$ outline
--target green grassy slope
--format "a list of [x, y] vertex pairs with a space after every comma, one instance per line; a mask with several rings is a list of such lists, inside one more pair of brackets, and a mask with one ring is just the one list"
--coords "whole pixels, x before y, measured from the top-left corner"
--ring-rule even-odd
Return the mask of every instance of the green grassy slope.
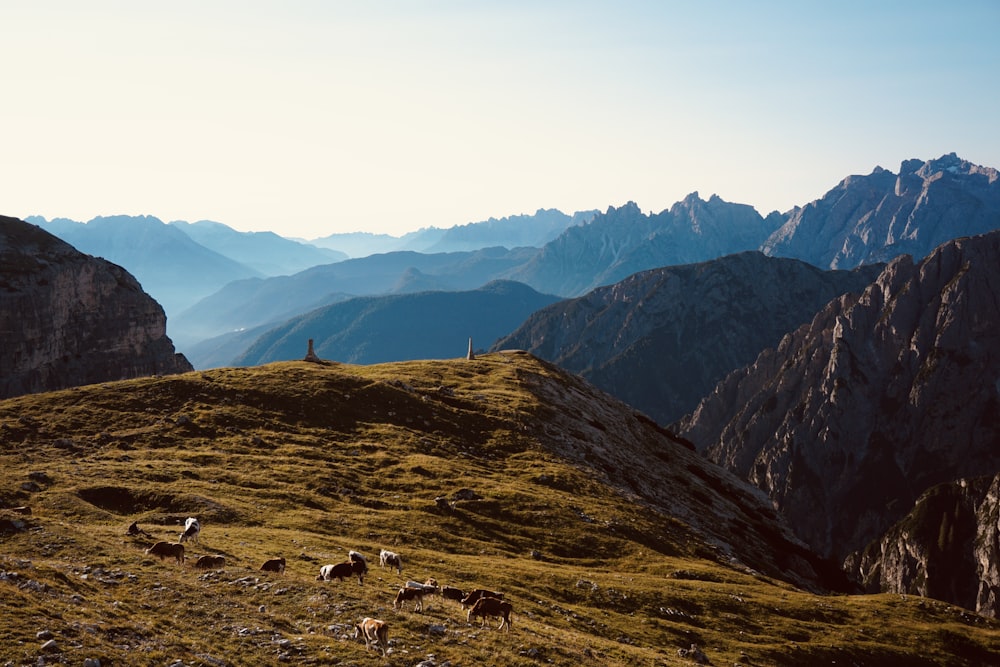
[[[805, 561], [752, 494], [619, 404], [527, 354], [490, 354], [477, 359], [356, 366], [293, 362], [106, 384], [0, 401], [0, 636], [0, 664], [81, 664], [90, 657], [108, 665], [416, 664], [430, 656], [437, 665], [693, 665], [679, 650], [698, 644], [713, 665], [846, 664], [889, 665], [987, 665], [1000, 654], [1000, 624], [925, 598], [822, 594]], [[393, 611], [392, 599], [400, 584], [430, 578], [466, 589], [484, 587], [502, 590], [515, 607], [510, 633], [468, 624], [458, 604], [432, 596], [423, 613]], [[176, 540], [185, 516], [199, 516], [203, 529], [182, 566], [143, 553], [156, 539]], [[367, 554], [373, 568], [364, 583], [316, 581], [320, 565], [342, 561], [350, 548]], [[390, 653], [385, 659], [350, 638], [352, 625], [365, 616], [381, 617], [390, 624]], [[380, 547], [404, 556], [403, 575], [376, 566]], [[226, 556], [222, 570], [196, 570], [192, 564], [200, 553]], [[259, 572], [261, 562], [277, 555], [288, 559], [285, 575]], [[125, 535], [133, 520], [151, 536]]]

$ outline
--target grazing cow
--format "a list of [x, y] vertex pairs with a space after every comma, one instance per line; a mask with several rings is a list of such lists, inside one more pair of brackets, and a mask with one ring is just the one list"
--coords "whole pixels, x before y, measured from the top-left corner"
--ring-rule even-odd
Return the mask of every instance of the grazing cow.
[[423, 589], [428, 594], [439, 593], [439, 588], [438, 583], [435, 578], [430, 578], [423, 583], [410, 580], [406, 582], [405, 587]]
[[197, 542], [200, 534], [200, 524], [197, 518], [192, 517], [188, 517], [185, 522], [185, 529], [180, 536], [179, 542], [192, 541]]
[[274, 572], [276, 573], [283, 574], [285, 570], [286, 561], [284, 557], [278, 557], [280, 558], [271, 559], [264, 562], [260, 569], [262, 571]]
[[353, 550], [349, 550], [348, 555], [348, 559], [352, 562], [356, 564], [356, 568], [363, 574], [367, 574], [368, 570], [367, 559], [361, 554]]
[[225, 559], [223, 555], [202, 555], [197, 560], [194, 567], [201, 569], [216, 569], [224, 567]]
[[443, 586], [440, 591], [440, 594], [442, 598], [460, 602], [467, 596], [461, 589], [450, 586]]
[[495, 592], [482, 589], [475, 589], [460, 601], [463, 608], [474, 605], [479, 599], [486, 597], [494, 598], [502, 600], [504, 596], [502, 593]]
[[355, 575], [358, 577], [359, 585], [363, 585], [363, 578], [368, 569], [363, 561], [357, 561], [349, 560], [335, 564], [328, 564], [321, 567], [319, 576], [317, 576], [317, 580], [329, 581], [335, 579], [343, 582], [345, 577], [349, 577]]
[[393, 603], [394, 609], [400, 611], [405, 601], [414, 600], [414, 612], [423, 612], [423, 598], [432, 592], [422, 587], [412, 587], [408, 586], [399, 589]]
[[388, 643], [388, 626], [384, 621], [366, 617], [355, 626], [355, 640], [360, 637], [364, 638], [367, 651], [373, 643], [376, 649], [381, 651], [384, 658], [385, 656]]
[[183, 564], [185, 559], [184, 553], [185, 549], [183, 544], [160, 541], [155, 544], [146, 550], [147, 554], [158, 556], [162, 560], [169, 558], [175, 558], [178, 564]]
[[383, 549], [379, 553], [380, 567], [384, 568], [388, 566], [397, 568], [397, 574], [401, 574], [403, 568], [402, 565], [402, 560], [400, 555], [394, 552]]
[[481, 617], [481, 627], [485, 627], [487, 617], [498, 617], [502, 620], [496, 629], [504, 628], [505, 624], [508, 632], [510, 628], [510, 614], [512, 611], [512, 607], [511, 603], [492, 597], [482, 597], [472, 606], [467, 615], [467, 622], [471, 623], [471, 618], [475, 616]]

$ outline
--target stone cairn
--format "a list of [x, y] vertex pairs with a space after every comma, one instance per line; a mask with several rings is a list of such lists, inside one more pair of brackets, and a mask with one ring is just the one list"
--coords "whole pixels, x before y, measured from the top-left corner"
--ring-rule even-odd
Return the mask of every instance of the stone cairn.
[[308, 348], [307, 353], [303, 360], [303, 361], [324, 364], [328, 363], [322, 359], [315, 354], [314, 349], [314, 340], [310, 338], [308, 341]]

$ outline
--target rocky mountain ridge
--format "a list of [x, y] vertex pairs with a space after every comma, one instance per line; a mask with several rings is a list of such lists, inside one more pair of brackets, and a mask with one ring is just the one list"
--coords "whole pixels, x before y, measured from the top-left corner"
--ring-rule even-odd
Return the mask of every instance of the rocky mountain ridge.
[[957, 237], [982, 234], [1000, 228], [1000, 180], [996, 169], [973, 164], [952, 153], [931, 161], [909, 160], [902, 162], [898, 175], [877, 166], [868, 176], [849, 176], [820, 199], [786, 214], [787, 221], [766, 240], [761, 249], [770, 255], [798, 258], [823, 268], [851, 268], [857, 265], [888, 261], [902, 253], [921, 259], [942, 243]]
[[715, 461], [747, 479], [766, 492], [804, 540], [822, 554], [840, 559], [874, 541], [906, 514], [923, 491], [938, 484], [1000, 470], [1000, 388], [1000, 231], [945, 243], [919, 263], [904, 255], [888, 264], [877, 280], [860, 295], [845, 295], [828, 304], [810, 323], [783, 338], [778, 347], [764, 351], [751, 366], [733, 372], [691, 413], [672, 427]]
[[540, 291], [569, 297], [581, 295], [599, 286], [612, 284], [636, 272], [657, 267], [693, 263], [747, 250], [756, 250], [781, 222], [778, 216], [762, 218], [751, 206], [726, 202], [714, 194], [706, 202], [695, 192], [666, 210], [656, 214], [644, 214], [634, 201], [617, 208], [612, 207], [586, 224], [569, 228], [559, 237], [545, 246], [524, 265], [509, 272], [506, 277], [525, 283]]
[[193, 370], [183, 355], [177, 354], [165, 331], [166, 319], [162, 308], [142, 290], [138, 282], [122, 268], [107, 261], [82, 254], [68, 244], [36, 226], [14, 218], [0, 217], [0, 316], [0, 397], [42, 392], [93, 383], [158, 374], [169, 374]]
[[673, 422], [695, 408], [699, 400], [732, 370], [751, 363], [763, 349], [776, 345], [785, 334], [811, 319], [827, 302], [844, 293], [863, 290], [881, 271], [881, 265], [849, 271], [823, 271], [798, 260], [768, 257], [757, 251], [748, 251], [701, 263], [667, 267], [640, 272], [610, 286], [597, 288], [581, 297], [561, 301], [534, 313], [517, 329], [496, 343], [493, 349], [520, 348], [578, 374], [663, 424]]

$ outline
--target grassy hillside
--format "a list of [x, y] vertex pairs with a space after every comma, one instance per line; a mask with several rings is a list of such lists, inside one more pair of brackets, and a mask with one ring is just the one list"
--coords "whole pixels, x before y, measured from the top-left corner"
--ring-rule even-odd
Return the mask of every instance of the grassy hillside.
[[[697, 644], [713, 665], [747, 664], [981, 665], [1000, 656], [1000, 624], [943, 603], [898, 595], [851, 596], [820, 593], [806, 563], [752, 494], [610, 398], [526, 354], [492, 354], [477, 359], [356, 366], [294, 362], [106, 384], [0, 401], [0, 626], [0, 665], [83, 664], [89, 658], [108, 665], [418, 664], [451, 665], [693, 665], [680, 651]], [[468, 624], [458, 603], [429, 597], [424, 613], [392, 610], [393, 594], [407, 579], [429, 579], [467, 589], [482, 587], [503, 590], [515, 609], [510, 633]], [[176, 540], [185, 516], [199, 516], [203, 529], [182, 566], [143, 553], [156, 539]], [[367, 554], [373, 568], [364, 584], [316, 581], [320, 565], [343, 561], [349, 548]], [[366, 615], [390, 623], [390, 653], [385, 659], [350, 638], [352, 625]], [[394, 549], [405, 558], [403, 574], [377, 568], [378, 549]], [[201, 553], [226, 556], [222, 570], [196, 570], [192, 563]], [[285, 575], [259, 572], [261, 562], [280, 555], [288, 559]], [[125, 535], [134, 520], [150, 537]]]

